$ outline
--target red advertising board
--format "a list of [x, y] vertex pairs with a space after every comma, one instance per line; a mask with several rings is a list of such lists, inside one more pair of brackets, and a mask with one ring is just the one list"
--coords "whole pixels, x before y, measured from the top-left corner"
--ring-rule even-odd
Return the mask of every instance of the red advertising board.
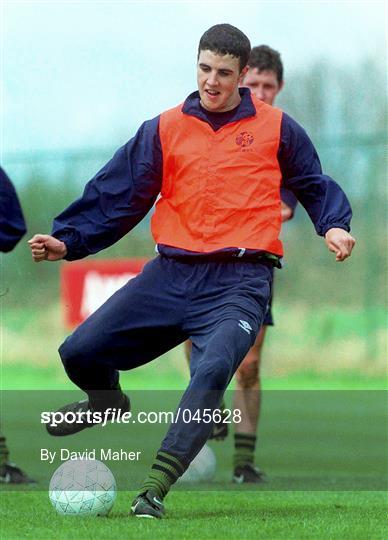
[[142, 258], [133, 258], [129, 259], [91, 260], [66, 263], [61, 266], [61, 298], [64, 309], [66, 325], [72, 327], [81, 323], [99, 307], [118, 289], [141, 272], [148, 259]]

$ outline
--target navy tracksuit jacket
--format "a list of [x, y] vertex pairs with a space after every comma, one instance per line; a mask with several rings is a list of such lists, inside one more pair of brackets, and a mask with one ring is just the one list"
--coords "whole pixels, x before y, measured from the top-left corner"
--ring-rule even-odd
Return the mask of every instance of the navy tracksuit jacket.
[[0, 166], [0, 252], [8, 252], [13, 249], [26, 232], [26, 226], [20, 203], [13, 185], [3, 169]]
[[[158, 245], [159, 256], [147, 264], [142, 273], [117, 292], [79, 327], [60, 347], [61, 358], [71, 380], [91, 395], [93, 390], [114, 388], [118, 381], [118, 370], [128, 370], [151, 361], [188, 338], [192, 339], [191, 379], [179, 405], [180, 409], [190, 409], [193, 413], [198, 409], [218, 407], [222, 396], [233, 375], [254, 341], [262, 322], [270, 296], [272, 277], [271, 264], [263, 253], [251, 252], [239, 259], [234, 248], [208, 255], [189, 252], [169, 246]], [[54, 220], [53, 235], [67, 243], [67, 260], [78, 259], [99, 251], [115, 242], [135, 226], [152, 207], [161, 189], [163, 156], [158, 131], [159, 117], [143, 124], [137, 133], [87, 185], [83, 195]], [[304, 205], [320, 236], [333, 227], [349, 228], [351, 210], [345, 194], [333, 180], [323, 174], [314, 146], [302, 128], [284, 113], [282, 123], [278, 159], [283, 177], [283, 183]], [[204, 444], [211, 430], [211, 424], [193, 422], [187, 425], [181, 420], [171, 426], [160, 449], [174, 455], [183, 463], [188, 464]], [[201, 108], [197, 91], [187, 98], [183, 110], [210, 124], [216, 130], [224, 123], [242, 119], [250, 113], [252, 106], [249, 89], [240, 89], [242, 100], [235, 110], [215, 115], [216, 119]]]

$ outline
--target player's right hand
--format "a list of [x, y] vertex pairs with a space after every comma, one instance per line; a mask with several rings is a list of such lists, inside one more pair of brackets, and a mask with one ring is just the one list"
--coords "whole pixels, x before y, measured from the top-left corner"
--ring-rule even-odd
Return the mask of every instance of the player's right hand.
[[50, 261], [56, 261], [62, 259], [66, 256], [67, 252], [66, 244], [50, 235], [35, 234], [28, 242], [32, 253], [32, 257], [35, 262], [40, 262], [45, 260]]

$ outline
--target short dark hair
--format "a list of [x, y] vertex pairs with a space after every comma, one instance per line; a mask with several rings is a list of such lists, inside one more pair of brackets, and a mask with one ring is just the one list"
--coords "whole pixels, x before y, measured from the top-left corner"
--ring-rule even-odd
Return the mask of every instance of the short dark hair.
[[250, 56], [248, 62], [249, 68], [256, 68], [260, 72], [267, 70], [273, 71], [276, 75], [279, 84], [283, 83], [283, 62], [282, 64], [281, 56], [279, 52], [266, 45], [261, 45], [252, 48]]
[[198, 58], [202, 50], [209, 50], [215, 54], [224, 55], [229, 54], [239, 59], [240, 72], [247, 65], [251, 49], [251, 45], [249, 40], [245, 34], [237, 28], [229, 24], [218, 24], [208, 29], [201, 37], [198, 48]]

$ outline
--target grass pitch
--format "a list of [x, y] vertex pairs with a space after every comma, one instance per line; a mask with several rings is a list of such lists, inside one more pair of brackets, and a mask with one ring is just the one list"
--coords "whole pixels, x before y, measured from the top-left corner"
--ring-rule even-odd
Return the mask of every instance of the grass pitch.
[[134, 493], [120, 492], [110, 515], [106, 518], [90, 518], [62, 517], [55, 514], [45, 493], [8, 493], [2, 500], [4, 515], [1, 537], [5, 539], [89, 539], [124, 538], [149, 539], [155, 535], [159, 540], [170, 539], [208, 539], [301, 538], [381, 539], [386, 538], [385, 520], [386, 516], [386, 496], [381, 492], [325, 492], [305, 493], [269, 492], [229, 492], [172, 492], [166, 500], [167, 516], [164, 520], [141, 520], [127, 514]]
[[[126, 464], [108, 463], [121, 489], [111, 513], [107, 518], [83, 518], [58, 516], [48, 500], [48, 480], [59, 463], [53, 464], [51, 469], [38, 464], [37, 455], [39, 447], [48, 445], [52, 449], [63, 446], [85, 447], [123, 445], [122, 426], [110, 426], [105, 434], [99, 427], [79, 433], [79, 440], [56, 441], [45, 434], [43, 427], [38, 424], [34, 404], [45, 397], [45, 392], [64, 392], [72, 387], [56, 360], [47, 365], [9, 364], [2, 370], [4, 388], [10, 391], [3, 399], [2, 424], [11, 452], [11, 458], [41, 483], [29, 490], [0, 491], [1, 516], [0, 539], [97, 540], [123, 538], [168, 540], [241, 539], [267, 538], [272, 539], [387, 539], [387, 470], [388, 466], [387, 401], [383, 394], [387, 382], [382, 378], [332, 375], [320, 378], [315, 374], [265, 379], [265, 387], [269, 391], [264, 397], [256, 462], [269, 474], [270, 483], [255, 490], [231, 484], [233, 437], [222, 443], [210, 443], [217, 456], [218, 467], [215, 482], [195, 490], [185, 491], [183, 486], [174, 488], [166, 499], [167, 518], [163, 520], [141, 520], [129, 515], [130, 504], [138, 487], [152, 460], [165, 428], [159, 425], [159, 432], [150, 437], [151, 427], [146, 425], [148, 432], [128, 433], [127, 445], [135, 451], [140, 444], [144, 450], [144, 458], [138, 468], [128, 471]], [[140, 396], [140, 388], [183, 389], [188, 375], [169, 368], [161, 362], [124, 375], [124, 387], [134, 388]], [[153, 408], [151, 396], [156, 394], [147, 389], [143, 399]], [[134, 393], [129, 393], [140, 410], [142, 405]], [[24, 407], [7, 406], [14, 399]], [[176, 399], [172, 393], [162, 399]]]
[[[386, 402], [382, 391], [293, 391], [272, 391], [265, 398], [257, 457], [258, 462], [270, 476], [269, 484], [256, 487], [247, 485], [237, 486], [231, 483], [233, 440], [231, 436], [224, 442], [210, 443], [217, 456], [217, 473], [214, 483], [190, 488], [175, 486], [166, 499], [166, 520], [141, 520], [129, 515], [130, 504], [136, 493], [127, 489], [136, 489], [147, 471], [166, 426], [146, 426], [142, 432], [135, 426], [127, 431], [121, 426], [96, 427], [60, 441], [45, 435], [43, 427], [26, 445], [26, 435], [31, 428], [27, 412], [22, 415], [10, 407], [6, 416], [11, 416], [5, 426], [13, 458], [40, 482], [28, 492], [18, 488], [0, 493], [2, 510], [1, 539], [55, 539], [88, 540], [126, 538], [147, 539], [155, 536], [159, 539], [247, 539], [262, 538], [279, 539], [300, 538], [345, 539], [386, 538], [387, 478], [387, 435], [384, 429]], [[58, 516], [49, 502], [47, 490], [49, 477], [59, 464], [38, 464], [37, 453], [40, 446], [50, 445], [51, 449], [69, 446], [76, 448], [123, 445], [123, 439], [134, 448], [143, 448], [145, 458], [135, 465], [124, 463], [107, 463], [114, 474], [120, 490], [115, 504], [108, 518], [83, 518]], [[31, 403], [25, 407], [33, 412], [34, 395], [28, 394]], [[134, 402], [139, 402], [141, 393], [131, 392]], [[151, 401], [152, 392], [143, 392], [145, 401]], [[148, 432], [161, 431], [151, 439]], [[174, 399], [176, 394], [162, 394]]]

